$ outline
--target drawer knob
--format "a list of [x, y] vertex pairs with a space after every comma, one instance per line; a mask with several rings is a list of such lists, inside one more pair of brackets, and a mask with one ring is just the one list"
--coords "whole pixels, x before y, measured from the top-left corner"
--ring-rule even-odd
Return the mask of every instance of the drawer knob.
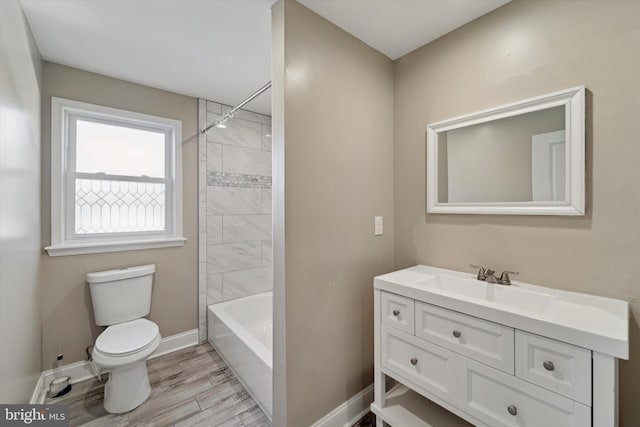
[[398, 315], [399, 317], [400, 311], [398, 309], [394, 309], [396, 310], [393, 310], [393, 315], [397, 317]]
[[543, 367], [548, 371], [554, 371], [555, 367], [553, 363], [554, 362], [548, 361], [544, 361], [543, 363]]
[[411, 359], [410, 362], [411, 364], [415, 366], [415, 364], [416, 366], [418, 362], [417, 357], [416, 359], [415, 357]]
[[514, 405], [509, 405], [507, 408], [508, 413], [513, 416], [516, 416], [517, 414], [517, 407]]
[[452, 332], [454, 337], [459, 338], [461, 336], [461, 332], [457, 330], [455, 330]]

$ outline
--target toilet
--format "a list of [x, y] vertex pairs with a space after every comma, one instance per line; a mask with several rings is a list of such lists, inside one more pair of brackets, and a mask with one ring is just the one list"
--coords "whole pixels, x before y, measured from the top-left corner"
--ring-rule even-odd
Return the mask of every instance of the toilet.
[[104, 408], [111, 413], [122, 413], [130, 411], [142, 404], [148, 397], [151, 390], [147, 373], [146, 360], [157, 348], [161, 339], [158, 326], [143, 317], [150, 314], [152, 282], [155, 264], [146, 265], [91, 273], [87, 274], [86, 279], [89, 284], [96, 325], [108, 327], [97, 337], [92, 353], [93, 360], [100, 367], [111, 372], [104, 390]]

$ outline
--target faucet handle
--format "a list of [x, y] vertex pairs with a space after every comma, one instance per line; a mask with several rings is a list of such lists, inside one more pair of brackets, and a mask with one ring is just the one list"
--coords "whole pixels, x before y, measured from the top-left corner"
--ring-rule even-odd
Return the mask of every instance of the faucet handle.
[[485, 268], [483, 266], [479, 265], [470, 264], [469, 266], [472, 268], [477, 268], [483, 271], [485, 271]]
[[482, 266], [478, 265], [470, 264], [470, 267], [473, 268], [478, 268], [477, 279], [478, 280], [484, 281], [486, 277], [486, 269]]
[[499, 283], [510, 285], [511, 283], [509, 274], [510, 275], [518, 275], [519, 273], [520, 272], [506, 270], [504, 271], [503, 271], [499, 278]]

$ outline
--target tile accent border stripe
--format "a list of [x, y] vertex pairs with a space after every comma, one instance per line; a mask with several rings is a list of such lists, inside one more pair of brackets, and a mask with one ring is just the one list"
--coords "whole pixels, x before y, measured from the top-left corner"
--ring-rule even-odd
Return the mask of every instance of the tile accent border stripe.
[[269, 176], [238, 174], [219, 172], [207, 172], [207, 185], [210, 186], [233, 187], [258, 188], [267, 189], [271, 189], [272, 178]]
[[[149, 358], [150, 359], [160, 356], [188, 347], [193, 346], [198, 344], [198, 329], [194, 329], [177, 334], [162, 338], [158, 347]], [[90, 362], [85, 360], [62, 366], [60, 372], [60, 376], [69, 376], [72, 384], [94, 377]], [[52, 368], [41, 373], [31, 398], [30, 404], [44, 404], [47, 390], [56, 373]], [[102, 370], [101, 374], [108, 372], [108, 370]]]

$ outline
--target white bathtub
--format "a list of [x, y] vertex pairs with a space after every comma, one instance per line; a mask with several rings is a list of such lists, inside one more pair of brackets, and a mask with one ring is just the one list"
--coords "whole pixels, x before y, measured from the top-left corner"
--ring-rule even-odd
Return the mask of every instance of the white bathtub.
[[272, 327], [272, 292], [268, 292], [208, 306], [208, 339], [243, 385], [265, 413], [272, 420], [272, 342], [273, 338]]

